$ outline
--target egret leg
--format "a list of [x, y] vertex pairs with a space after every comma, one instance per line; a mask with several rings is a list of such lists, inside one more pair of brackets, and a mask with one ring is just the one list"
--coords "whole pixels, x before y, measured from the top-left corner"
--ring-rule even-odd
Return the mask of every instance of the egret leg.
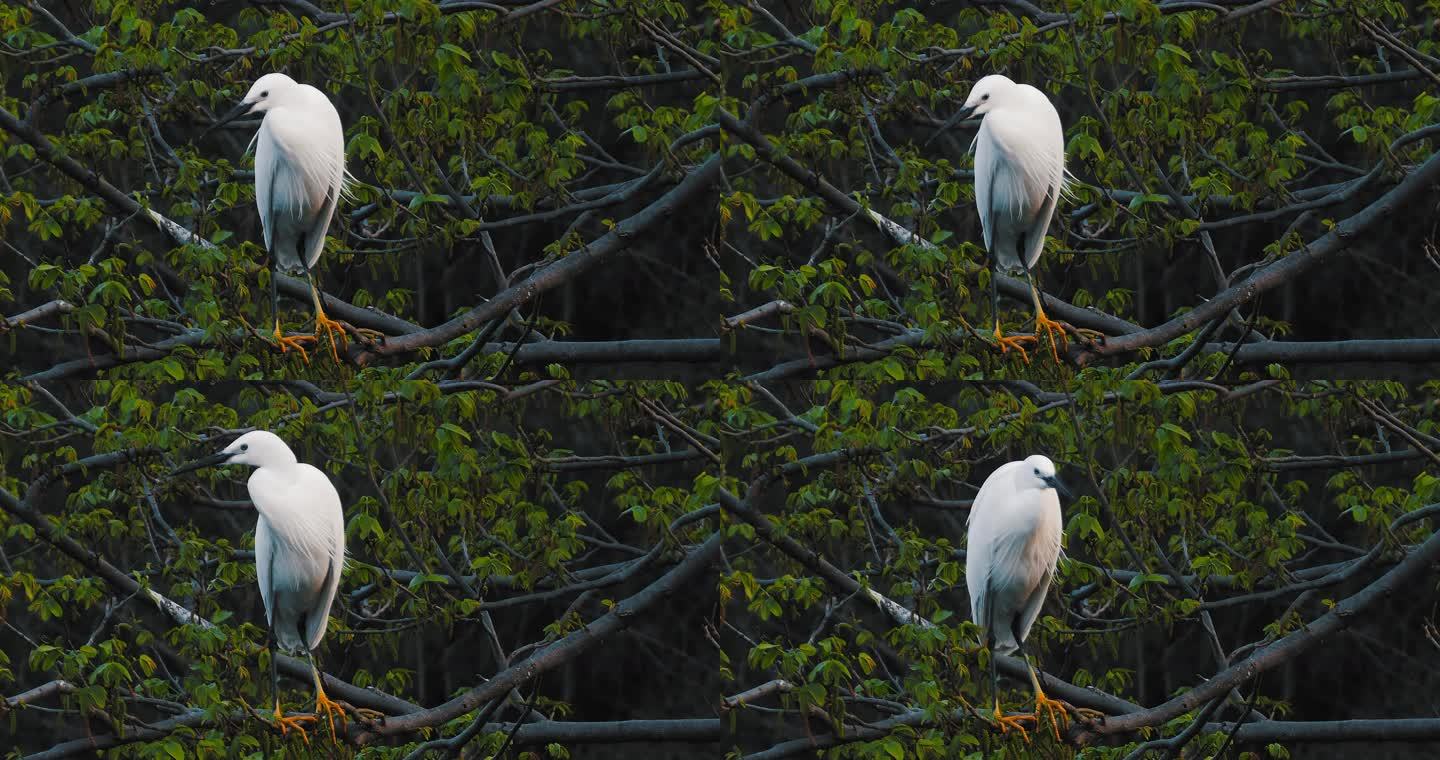
[[1067, 705], [1060, 701], [1051, 699], [1045, 695], [1039, 681], [1037, 670], [1032, 664], [1028, 655], [1024, 650], [1023, 643], [1019, 652], [1029, 674], [1035, 697], [1035, 721], [1038, 729], [1041, 721], [1039, 716], [1043, 713], [1048, 716], [1052, 725], [1053, 732], [1057, 742], [1062, 741], [1061, 736], [1062, 724], [1068, 724]]
[[992, 269], [990, 280], [992, 311], [994, 319], [994, 329], [993, 336], [1004, 354], [1012, 347], [1019, 351], [1025, 362], [1029, 362], [1028, 354], [1021, 344], [1027, 342], [1039, 342], [1035, 336], [1004, 336], [1001, 330], [998, 300], [997, 272]]
[[275, 655], [273, 636], [267, 638], [266, 648], [270, 664], [270, 669], [272, 688], [272, 695], [276, 713], [280, 712], [280, 699], [278, 670]]
[[308, 354], [301, 344], [314, 340], [313, 336], [285, 336], [281, 330], [277, 283], [277, 272], [272, 268], [270, 278], [270, 287], [272, 306], [272, 312], [274, 319], [274, 330], [273, 337], [283, 353], [293, 348], [299, 351], [303, 359], [308, 363]]
[[342, 729], [345, 723], [346, 715], [343, 705], [333, 701], [325, 694], [319, 669], [317, 667], [313, 651], [308, 656], [312, 671], [316, 693], [316, 707], [315, 712], [317, 716], [323, 714], [330, 726], [332, 736], [338, 741], [340, 736], [335, 729], [334, 717], [338, 715]]
[[1086, 708], [1075, 707], [1063, 701], [1049, 698], [1043, 691], [1038, 676], [1038, 668], [1032, 664], [1028, 655], [1024, 652], [1022, 643], [1021, 654], [1026, 664], [1036, 698], [1035, 714], [1040, 714], [1043, 710], [1050, 717], [1057, 741], [1062, 741], [1060, 734], [1063, 725], [1067, 725], [1069, 716], [1072, 712], [1088, 720], [1100, 720], [1104, 718], [1104, 713]]
[[[1066, 336], [1063, 324], [1048, 318], [1044, 312], [1033, 272], [1027, 268], [1026, 277], [1030, 287], [1035, 313], [1036, 326], [1035, 331], [1037, 336], [1043, 331], [1049, 339], [1052, 349], [1052, 354], [1058, 364], [1060, 360], [1058, 346], [1066, 343]], [[1057, 333], [1059, 337], [1058, 345], [1056, 338]]]
[[316, 329], [315, 334], [317, 342], [322, 330], [327, 334], [334, 359], [339, 363], [338, 349], [335, 337], [338, 332], [340, 339], [340, 345], [345, 344], [346, 334], [342, 324], [329, 318], [324, 312], [314, 272], [307, 269], [307, 278], [310, 285], [315, 313]]
[[1030, 738], [1023, 724], [1035, 720], [1034, 715], [1006, 715], [1002, 710], [999, 699], [998, 678], [998, 672], [996, 662], [997, 655], [993, 647], [993, 641], [986, 644], [990, 655], [990, 670], [992, 689], [993, 712], [992, 719], [1003, 735], [1013, 729], [1020, 731], [1022, 738], [1028, 743]]
[[309, 738], [302, 724], [314, 721], [316, 717], [307, 715], [286, 716], [281, 707], [278, 672], [273, 634], [267, 640], [267, 650], [269, 654], [272, 686], [272, 693], [274, 700], [273, 723], [281, 730], [282, 736], [287, 736], [289, 730], [297, 730], [308, 746]]

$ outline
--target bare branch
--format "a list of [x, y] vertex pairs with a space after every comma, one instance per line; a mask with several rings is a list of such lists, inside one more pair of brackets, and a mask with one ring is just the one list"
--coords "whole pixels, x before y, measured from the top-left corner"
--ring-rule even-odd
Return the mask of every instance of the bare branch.
[[702, 545], [689, 553], [685, 560], [641, 591], [615, 605], [610, 612], [575, 632], [545, 647], [528, 659], [517, 663], [495, 675], [492, 679], [439, 706], [390, 719], [370, 732], [363, 732], [356, 739], [356, 743], [365, 744], [384, 736], [402, 735], [428, 727], [440, 725], [479, 708], [491, 700], [505, 695], [512, 689], [576, 658], [596, 644], [630, 625], [632, 621], [663, 599], [671, 596], [705, 572], [718, 558], [722, 542], [721, 534], [716, 532]]

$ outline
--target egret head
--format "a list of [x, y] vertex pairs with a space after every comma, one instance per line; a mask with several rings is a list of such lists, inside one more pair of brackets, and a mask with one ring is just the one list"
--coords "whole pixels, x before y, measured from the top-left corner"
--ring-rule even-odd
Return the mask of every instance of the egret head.
[[297, 90], [299, 86], [295, 81], [285, 74], [276, 72], [264, 75], [254, 83], [242, 102], [240, 106], [248, 106], [246, 113], [251, 114], [262, 113], [279, 103], [283, 103], [289, 95]]
[[263, 430], [257, 430], [242, 435], [219, 453], [227, 457], [226, 464], [242, 464], [256, 467], [289, 465], [297, 462], [296, 456], [282, 439], [273, 433]]
[[973, 86], [961, 112], [965, 114], [964, 118], [977, 115], [983, 115], [994, 108], [1003, 107], [1010, 102], [1018, 91], [1016, 83], [1004, 75], [993, 74], [982, 78]]
[[1048, 457], [1041, 455], [1033, 455], [1024, 460], [1024, 467], [1019, 475], [1022, 488], [1035, 488], [1041, 490], [1054, 489], [1067, 497], [1073, 496], [1069, 490], [1057, 477], [1055, 465]]
[[278, 105], [285, 103], [288, 97], [299, 90], [299, 85], [287, 75], [278, 72], [264, 75], [255, 82], [243, 100], [208, 128], [207, 132], [242, 116], [262, 113]]
[[276, 435], [268, 431], [256, 430], [245, 434], [217, 453], [188, 463], [173, 471], [172, 476], [191, 471], [224, 464], [240, 464], [258, 467], [282, 467], [295, 464], [298, 460], [285, 442]]
[[981, 116], [993, 109], [1001, 107], [1012, 101], [1019, 89], [1015, 82], [1003, 75], [993, 74], [981, 78], [972, 88], [963, 107], [948, 119], [931, 139], [947, 131], [956, 124], [972, 116]]

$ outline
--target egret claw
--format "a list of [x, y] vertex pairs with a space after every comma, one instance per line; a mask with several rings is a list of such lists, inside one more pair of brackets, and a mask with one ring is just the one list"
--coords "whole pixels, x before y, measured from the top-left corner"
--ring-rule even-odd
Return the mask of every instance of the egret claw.
[[287, 352], [292, 348], [300, 352], [303, 360], [308, 364], [309, 360], [308, 353], [302, 344], [308, 342], [317, 340], [314, 336], [306, 335], [287, 336], [283, 334], [277, 321], [273, 335], [275, 342], [283, 353]]
[[1022, 723], [1033, 721], [1038, 725], [1038, 721], [1034, 715], [1005, 715], [997, 704], [993, 713], [992, 720], [1002, 733], [1006, 734], [1012, 729], [1020, 731], [1023, 740], [1028, 744], [1030, 740], [1028, 732]]
[[346, 712], [344, 704], [330, 700], [322, 690], [317, 692], [315, 712], [316, 716], [324, 715], [329, 726], [332, 735], [338, 739], [340, 734], [336, 732], [334, 719], [338, 716], [342, 731], [346, 720]]
[[[1049, 319], [1042, 311], [1036, 314], [1036, 335], [1045, 334], [1049, 339], [1053, 356], [1058, 365], [1060, 361], [1059, 346], [1067, 344], [1066, 332], [1064, 323], [1059, 322]], [[1055, 340], [1058, 334], [1060, 341]]]
[[1040, 723], [1038, 717], [1042, 712], [1048, 716], [1052, 725], [1053, 733], [1058, 743], [1061, 739], [1062, 723], [1068, 727], [1068, 715], [1066, 702], [1051, 699], [1041, 692], [1036, 694], [1036, 705], [1035, 710], [1037, 729]]
[[290, 729], [296, 730], [308, 746], [309, 743], [308, 734], [301, 724], [317, 721], [316, 715], [298, 715], [288, 716], [283, 713], [277, 703], [273, 716], [273, 724], [280, 729], [282, 736], [287, 736]]
[[1027, 350], [1020, 344], [1030, 342], [1038, 342], [1037, 336], [1024, 335], [1007, 336], [1003, 335], [997, 322], [993, 336], [1004, 354], [1012, 348], [1020, 352], [1022, 358], [1027, 364], [1030, 362]]
[[322, 330], [328, 338], [333, 357], [338, 364], [340, 360], [336, 340], [337, 333], [340, 339], [339, 345], [344, 345], [346, 341], [345, 325], [326, 316], [322, 310], [316, 313], [316, 327], [314, 339], [318, 342]]

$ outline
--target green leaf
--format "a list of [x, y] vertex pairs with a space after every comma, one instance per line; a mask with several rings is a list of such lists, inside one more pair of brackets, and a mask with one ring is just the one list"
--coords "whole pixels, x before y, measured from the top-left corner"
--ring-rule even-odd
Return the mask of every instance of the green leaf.
[[471, 435], [464, 429], [453, 423], [447, 422], [440, 424], [439, 428], [446, 431], [467, 442], [471, 441]]
[[450, 43], [442, 43], [439, 47], [440, 50], [444, 50], [452, 54], [461, 58], [467, 62], [471, 62], [471, 57], [468, 52], [457, 46]]

